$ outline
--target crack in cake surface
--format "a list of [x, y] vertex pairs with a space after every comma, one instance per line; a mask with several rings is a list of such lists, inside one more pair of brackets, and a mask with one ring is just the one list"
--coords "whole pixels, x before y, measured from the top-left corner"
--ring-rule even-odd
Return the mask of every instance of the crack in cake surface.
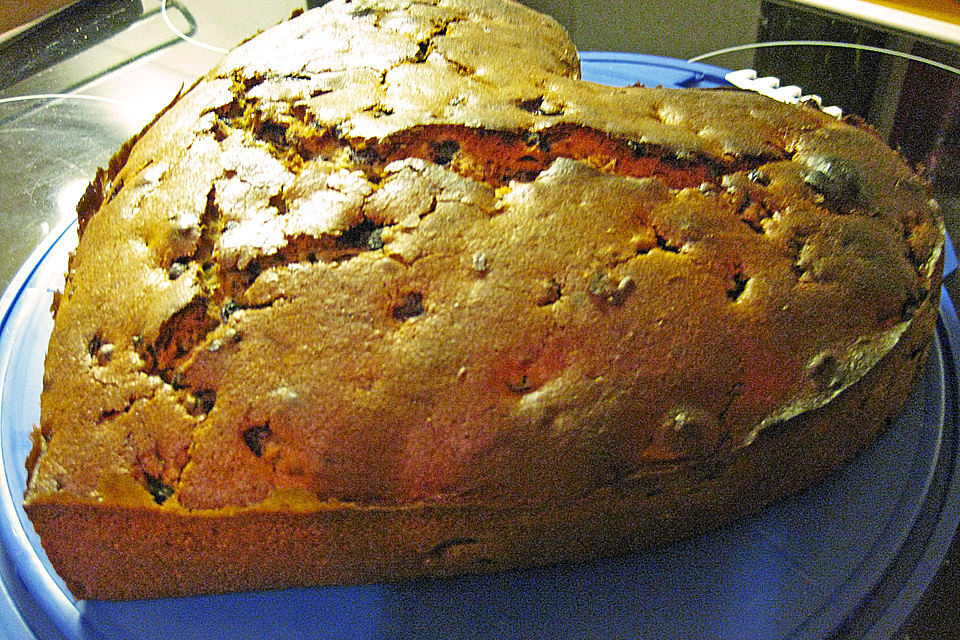
[[[384, 231], [394, 232], [399, 223], [384, 224], [363, 216], [359, 222], [333, 235], [305, 239], [307, 244], [300, 246], [289, 245], [276, 253], [251, 260], [243, 270], [234, 273], [217, 265], [218, 281], [229, 285], [212, 284], [208, 293], [210, 297], [193, 303], [171, 319], [169, 335], [164, 331], [152, 354], [157, 364], [153, 366], [160, 371], [172, 371], [177, 361], [188, 360], [189, 353], [203, 346], [208, 334], [231, 316], [233, 311], [242, 308], [235, 300], [243, 300], [245, 291], [260, 274], [270, 269], [283, 268], [300, 262], [317, 263], [320, 255], [326, 255], [327, 261], [337, 262], [330, 250], [345, 252], [348, 257], [375, 252], [385, 255], [382, 250], [389, 245], [390, 237], [384, 239]], [[635, 281], [628, 275], [611, 280], [599, 270], [587, 286], [588, 291], [618, 306], [623, 305], [635, 287]], [[635, 231], [650, 234], [649, 242], [641, 240], [637, 243], [636, 256], [646, 256], [653, 247], [668, 252], [681, 252], [682, 244], [674, 244], [654, 226], [638, 221]], [[391, 313], [398, 319], [417, 317], [423, 313], [421, 293], [408, 293], [406, 297]], [[748, 280], [738, 266], [725, 295], [732, 301], [738, 301], [746, 290]], [[435, 214], [439, 198], [432, 195], [423, 215], [428, 217]], [[375, 194], [378, 187], [389, 182], [384, 174], [366, 197], [364, 203]], [[176, 329], [180, 320], [186, 320], [196, 331]], [[507, 386], [519, 393], [516, 389], [529, 390], [525, 383], [511, 385], [508, 381]], [[167, 374], [165, 379], [176, 386], [181, 384], [178, 378]], [[740, 215], [745, 207], [734, 202], [733, 212]], [[211, 322], [211, 316], [220, 316], [220, 322]], [[215, 259], [215, 249], [206, 257]], [[209, 313], [210, 308], [219, 309], [219, 313]], [[548, 304], [556, 301], [548, 294]], [[171, 339], [177, 334], [183, 342]], [[395, 162], [402, 163], [411, 159], [405, 158]], [[207, 247], [215, 247], [216, 242], [210, 242]], [[250, 447], [255, 455], [256, 448]]]

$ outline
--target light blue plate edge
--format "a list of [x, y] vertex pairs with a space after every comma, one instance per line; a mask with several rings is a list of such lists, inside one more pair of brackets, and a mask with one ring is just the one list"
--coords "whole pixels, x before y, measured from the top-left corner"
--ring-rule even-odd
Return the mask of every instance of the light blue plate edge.
[[[9, 556], [12, 572], [29, 594], [44, 593], [56, 601], [53, 607], [44, 607], [42, 613], [27, 614], [23, 609], [25, 603], [13, 593], [14, 585], [0, 584], [6, 598], [20, 609], [19, 613], [6, 611], [0, 606], [0, 620], [11, 623], [14, 627], [5, 629], [7, 633], [26, 627], [42, 629], [47, 638], [52, 632], [76, 629], [80, 624], [80, 615], [73, 605], [73, 601], [48, 573], [40, 558], [29, 551], [32, 547], [21, 519], [21, 510], [8, 489], [6, 464], [0, 457], [0, 472], [4, 490], [0, 492], [0, 510], [3, 514], [3, 522], [9, 523], [9, 527], [0, 527], [0, 541], [3, 545], [3, 552]], [[15, 275], [0, 299], [0, 309], [4, 315], [0, 319], [0, 372], [5, 372], [9, 364], [13, 346], [8, 337], [8, 329], [17, 309], [17, 303], [24, 294], [30, 281], [37, 273], [44, 261], [68, 232], [76, 228], [76, 220], [69, 220], [59, 225], [46, 236]], [[37, 638], [37, 635], [24, 635], [23, 638]], [[0, 442], [0, 456], [5, 449]]]

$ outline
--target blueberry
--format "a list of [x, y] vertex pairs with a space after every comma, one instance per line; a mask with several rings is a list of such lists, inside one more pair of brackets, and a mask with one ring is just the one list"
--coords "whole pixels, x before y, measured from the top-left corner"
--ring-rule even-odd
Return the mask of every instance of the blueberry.
[[221, 310], [221, 319], [224, 321], [228, 320], [230, 316], [239, 311], [242, 307], [232, 300], [228, 300], [223, 306]]
[[460, 149], [459, 143], [454, 140], [444, 140], [433, 144], [433, 160], [436, 164], [443, 165], [449, 164]]
[[414, 318], [423, 314], [425, 310], [423, 304], [423, 295], [417, 291], [406, 294], [402, 302], [393, 309], [393, 317], [398, 320], [408, 320]]
[[803, 181], [816, 191], [823, 195], [830, 205], [848, 208], [859, 200], [861, 188], [861, 177], [857, 168], [849, 161], [841, 158], [821, 156], [812, 156], [806, 160], [802, 176]]
[[173, 487], [164, 483], [160, 478], [144, 473], [146, 488], [153, 497], [156, 504], [163, 504], [167, 499], [173, 495], [175, 491]]

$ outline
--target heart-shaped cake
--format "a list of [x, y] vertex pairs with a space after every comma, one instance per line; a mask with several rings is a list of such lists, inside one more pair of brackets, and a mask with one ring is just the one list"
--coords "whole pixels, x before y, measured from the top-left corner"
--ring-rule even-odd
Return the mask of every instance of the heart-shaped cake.
[[55, 312], [25, 504], [52, 564], [78, 598], [134, 598], [444, 575], [578, 560], [648, 547], [718, 526], [819, 480], [856, 454], [894, 420], [928, 351], [938, 307], [944, 237], [938, 208], [921, 179], [867, 126], [742, 91], [607, 87], [580, 80], [577, 51], [556, 22], [508, 0], [336, 0], [247, 40], [175, 101], [96, 176], [79, 205], [79, 239]]

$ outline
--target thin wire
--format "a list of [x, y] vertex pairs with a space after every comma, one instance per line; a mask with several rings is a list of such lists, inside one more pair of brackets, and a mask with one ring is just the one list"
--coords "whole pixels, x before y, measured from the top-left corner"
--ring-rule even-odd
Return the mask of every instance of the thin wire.
[[960, 75], [960, 69], [919, 56], [900, 51], [865, 45], [828, 41], [806, 40], [787, 40], [785, 41], [774, 41], [734, 46], [716, 50], [690, 58], [688, 62], [698, 62], [710, 57], [752, 49], [785, 46], [820, 46], [855, 49], [878, 53], [886, 54], [929, 65], [954, 74]]
[[179, 30], [172, 22], [169, 17], [167, 10], [167, 0], [162, 0], [161, 7], [161, 15], [168, 28], [179, 38], [197, 47], [223, 54], [227, 53], [228, 49], [219, 47], [202, 42], [191, 37]]
[[37, 94], [0, 98], [0, 104], [34, 100], [73, 99], [84, 100], [111, 104], [123, 107], [127, 106], [126, 102], [112, 98], [98, 96], [79, 94], [47, 93], [49, 94]]

